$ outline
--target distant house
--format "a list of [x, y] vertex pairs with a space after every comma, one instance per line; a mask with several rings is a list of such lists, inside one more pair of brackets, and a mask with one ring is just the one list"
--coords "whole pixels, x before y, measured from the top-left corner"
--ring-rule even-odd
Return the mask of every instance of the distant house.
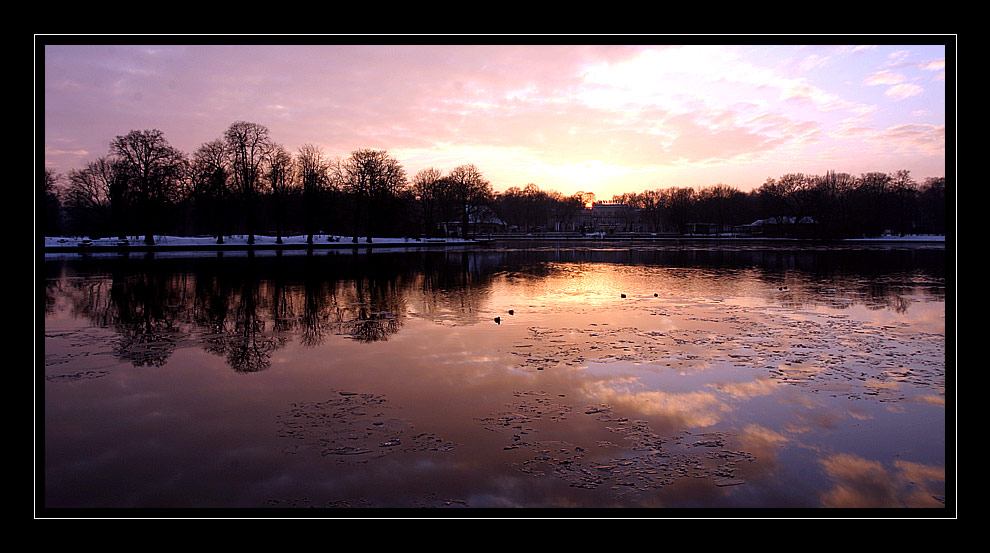
[[594, 202], [588, 207], [584, 209], [574, 222], [589, 232], [602, 232], [606, 233], [619, 232], [627, 232], [639, 230], [639, 219], [637, 210], [620, 201], [603, 200]]
[[735, 229], [737, 233], [750, 236], [785, 237], [807, 237], [814, 236], [818, 228], [818, 222], [807, 216], [800, 218], [789, 216], [777, 216], [758, 220], [748, 224], [737, 226]]
[[[481, 206], [476, 208], [471, 209], [468, 216], [468, 226], [467, 235], [489, 234], [505, 232], [507, 228], [507, 224], [503, 221], [489, 208], [485, 206]], [[458, 219], [454, 221], [448, 221], [442, 222], [437, 225], [444, 235], [450, 237], [462, 237], [466, 235], [463, 228], [463, 220]]]

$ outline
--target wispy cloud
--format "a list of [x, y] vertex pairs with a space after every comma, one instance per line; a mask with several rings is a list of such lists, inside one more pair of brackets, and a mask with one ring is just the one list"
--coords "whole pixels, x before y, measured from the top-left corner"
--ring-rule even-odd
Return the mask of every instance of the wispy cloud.
[[887, 128], [866, 139], [869, 141], [884, 145], [893, 152], [933, 155], [945, 155], [945, 125], [905, 124]]
[[867, 76], [865, 83], [870, 86], [883, 85], [890, 85], [902, 83], [906, 78], [902, 75], [888, 70], [884, 70]]
[[901, 100], [924, 93], [924, 89], [918, 85], [910, 83], [903, 83], [890, 87], [885, 93], [885, 95], [896, 100]]
[[818, 67], [821, 67], [827, 64], [831, 58], [830, 56], [825, 56], [813, 54], [801, 59], [798, 63], [798, 67], [800, 71], [805, 72], [810, 71]]

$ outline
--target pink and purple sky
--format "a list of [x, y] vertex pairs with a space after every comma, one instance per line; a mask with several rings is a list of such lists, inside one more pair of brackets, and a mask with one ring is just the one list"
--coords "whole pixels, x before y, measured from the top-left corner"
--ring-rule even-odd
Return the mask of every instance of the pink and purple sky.
[[171, 144], [190, 155], [201, 143], [219, 138], [231, 123], [241, 120], [267, 125], [273, 138], [292, 152], [308, 142], [341, 159], [357, 148], [385, 149], [401, 162], [410, 177], [429, 166], [446, 172], [461, 164], [476, 164], [497, 191], [530, 183], [567, 194], [589, 190], [603, 200], [620, 193], [675, 186], [703, 187], [722, 183], [747, 191], [786, 173], [822, 174], [831, 170], [850, 173], [909, 171], [917, 181], [946, 174], [946, 45], [951, 38], [918, 40], [942, 44], [853, 44], [864, 37], [848, 37], [850, 45], [752, 44], [607, 45], [519, 44], [434, 45], [422, 43], [373, 45], [194, 45], [195, 37], [178, 37], [189, 44], [140, 45], [46, 44], [35, 53], [44, 58], [44, 164], [63, 174], [107, 154], [111, 139], [135, 129], [161, 129]]

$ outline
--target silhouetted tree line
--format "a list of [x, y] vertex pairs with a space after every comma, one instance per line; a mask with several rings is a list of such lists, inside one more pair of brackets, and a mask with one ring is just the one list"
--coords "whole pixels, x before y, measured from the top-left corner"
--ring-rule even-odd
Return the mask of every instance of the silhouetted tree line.
[[[873, 172], [856, 177], [845, 173], [828, 172], [824, 175], [787, 174], [776, 179], [772, 178], [748, 193], [722, 183], [703, 188], [671, 187], [613, 195], [612, 200], [630, 206], [630, 226], [645, 232], [685, 234], [692, 223], [706, 223], [725, 232], [761, 219], [784, 218], [795, 221], [812, 220], [811, 236], [821, 238], [875, 236], [887, 231], [900, 234], [917, 233], [945, 234], [946, 225], [945, 211], [946, 187], [945, 177], [929, 178], [919, 184], [904, 170], [890, 174]], [[596, 198], [593, 193], [580, 192], [568, 197], [554, 191], [544, 191], [533, 183], [522, 188], [514, 187], [492, 197], [492, 209], [509, 225], [524, 230], [559, 230], [579, 228], [581, 210]]]
[[[219, 137], [200, 146], [189, 156], [170, 145], [160, 130], [131, 131], [112, 140], [108, 154], [62, 176], [45, 169], [42, 218], [44, 235], [143, 236], [146, 243], [153, 244], [155, 235], [214, 235], [218, 244], [231, 234], [246, 234], [250, 244], [258, 233], [274, 235], [279, 243], [285, 234], [306, 234], [310, 243], [317, 234], [363, 237], [437, 235], [443, 222], [457, 222], [470, 233], [473, 218], [485, 209], [513, 228], [549, 230], [576, 229], [583, 208], [595, 195], [581, 192], [570, 196], [543, 190], [533, 183], [496, 193], [476, 165], [462, 165], [445, 174], [431, 167], [409, 178], [401, 164], [385, 150], [360, 149], [341, 160], [308, 143], [293, 154], [272, 139], [267, 126], [238, 120]], [[684, 233], [692, 223], [706, 223], [725, 229], [773, 217], [813, 220], [815, 237], [832, 238], [877, 235], [888, 230], [895, 233], [945, 233], [945, 177], [930, 178], [919, 184], [904, 170], [889, 174], [874, 172], [858, 176], [828, 171], [825, 175], [788, 174], [770, 179], [750, 193], [722, 184], [697, 189], [673, 187], [621, 194], [612, 198], [630, 205], [637, 229], [653, 232]]]
[[580, 213], [585, 207], [583, 193], [578, 193], [571, 196], [565, 196], [559, 192], [541, 190], [536, 184], [530, 183], [522, 187], [511, 187], [496, 197], [494, 204], [494, 210], [507, 225], [523, 230], [544, 230], [555, 231], [573, 228]]
[[613, 197], [639, 210], [640, 219], [652, 232], [685, 232], [690, 223], [711, 223], [722, 229], [730, 229], [762, 219], [787, 218], [794, 221], [811, 220], [811, 236], [821, 238], [835, 238], [875, 236], [887, 231], [897, 234], [944, 234], [946, 230], [946, 182], [944, 177], [929, 178], [920, 184], [911, 178], [909, 171], [903, 170], [893, 173], [870, 172], [856, 177], [846, 173], [828, 172], [823, 175], [787, 174], [777, 178], [769, 178], [759, 187], [747, 193], [723, 184], [697, 189], [676, 187], [617, 195]]
[[491, 185], [474, 165], [462, 165], [445, 175], [434, 169], [423, 171], [410, 182], [402, 165], [385, 150], [359, 149], [346, 158], [332, 157], [310, 143], [293, 153], [272, 139], [267, 126], [240, 121], [233, 123], [219, 138], [203, 143], [190, 157], [170, 145], [160, 130], [136, 130], [112, 139], [109, 153], [63, 176], [46, 169], [44, 176], [43, 230], [48, 237], [60, 234], [97, 237], [143, 236], [146, 244], [153, 244], [155, 235], [214, 235], [218, 244], [231, 234], [245, 234], [252, 244], [257, 233], [273, 234], [280, 244], [284, 235], [304, 233], [312, 244], [314, 234], [329, 234], [362, 237], [429, 235], [437, 232], [437, 223], [447, 220], [467, 221], [473, 209], [489, 204], [493, 195]]

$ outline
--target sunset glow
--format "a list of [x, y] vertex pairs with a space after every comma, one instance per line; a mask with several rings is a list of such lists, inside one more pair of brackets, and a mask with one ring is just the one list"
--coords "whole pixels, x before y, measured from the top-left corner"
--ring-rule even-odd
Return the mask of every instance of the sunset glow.
[[660, 45], [665, 37], [655, 36], [646, 44], [581, 46], [565, 45], [146, 45], [49, 44], [38, 47], [44, 73], [43, 109], [44, 164], [62, 174], [107, 154], [109, 141], [134, 129], [160, 129], [172, 145], [187, 153], [220, 136], [233, 121], [252, 121], [269, 127], [273, 139], [294, 153], [304, 144], [316, 144], [332, 156], [345, 157], [358, 148], [385, 149], [402, 163], [409, 177], [430, 166], [445, 172], [461, 164], [476, 164], [497, 191], [533, 184], [568, 195], [589, 190], [602, 200], [626, 192], [675, 186], [703, 187], [722, 183], [747, 191], [785, 173], [822, 174], [831, 170], [853, 174], [909, 170], [916, 181], [946, 174], [946, 82], [954, 80], [951, 37], [919, 41], [939, 44], [856, 45], [863, 37], [849, 37], [849, 45], [806, 45], [796, 36], [793, 44]]

